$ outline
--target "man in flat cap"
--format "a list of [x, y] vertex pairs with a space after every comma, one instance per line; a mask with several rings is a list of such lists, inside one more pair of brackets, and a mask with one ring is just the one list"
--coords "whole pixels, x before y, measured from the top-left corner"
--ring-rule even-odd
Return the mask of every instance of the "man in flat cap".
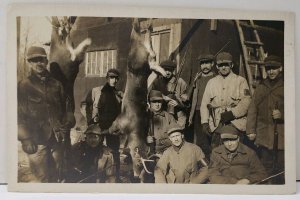
[[160, 65], [166, 72], [166, 76], [159, 75], [153, 82], [151, 86], [149, 87], [149, 91], [153, 90], [157, 90], [162, 92], [164, 99], [167, 103], [168, 107], [167, 111], [171, 114], [173, 114], [175, 118], [182, 127], [184, 127], [186, 123], [186, 115], [183, 109], [184, 106], [182, 100], [182, 95], [186, 93], [187, 85], [185, 81], [181, 78], [176, 78], [175, 74], [177, 65], [176, 62], [169, 60], [165, 60], [160, 63]]
[[27, 52], [27, 64], [30, 70], [30, 75], [18, 83], [18, 139], [22, 144], [23, 151], [27, 154], [31, 171], [35, 178], [34, 182], [53, 182], [62, 181], [62, 171], [65, 170], [63, 166], [63, 162], [64, 149], [70, 146], [70, 130], [75, 124], [74, 115], [65, 95], [62, 84], [51, 76], [47, 69], [48, 60], [44, 48], [36, 46], [31, 46]]
[[220, 132], [223, 145], [220, 146], [213, 149], [210, 160], [209, 169], [209, 179], [210, 183], [215, 184], [252, 184], [261, 181], [267, 177], [267, 173], [266, 172], [258, 157], [254, 151], [245, 145], [239, 142], [239, 131], [231, 125], [226, 125], [221, 128]]
[[154, 174], [156, 183], [190, 183], [197, 184], [204, 183], [207, 179], [207, 165], [205, 160], [205, 156], [200, 147], [194, 144], [184, 141], [184, 137], [182, 127], [175, 124], [168, 132], [169, 138], [172, 142], [172, 146], [167, 149], [163, 154], [157, 163], [156, 168]]
[[[231, 124], [240, 131], [241, 138], [246, 129], [246, 123], [247, 119], [246, 116], [249, 104], [250, 104], [251, 98], [248, 84], [245, 78], [242, 77], [233, 73], [233, 64], [232, 55], [227, 52], [222, 52], [217, 55], [216, 60], [216, 66], [219, 74], [215, 77], [208, 81], [203, 97], [202, 102], [200, 107], [201, 119], [203, 130], [205, 132], [208, 134], [212, 134], [212, 148], [221, 145], [220, 136], [218, 131], [222, 126], [226, 125]], [[240, 139], [243, 141], [243, 138]]]
[[[121, 103], [123, 95], [121, 91], [117, 90], [116, 86], [118, 82], [120, 74], [117, 69], [111, 69], [107, 71], [106, 80], [107, 80], [106, 85], [93, 88], [89, 93], [86, 98], [87, 106], [87, 113], [88, 123], [90, 124], [94, 123], [98, 123], [101, 129], [104, 130], [108, 129], [116, 118], [121, 112]], [[119, 178], [120, 156], [119, 152], [120, 144], [120, 140], [119, 136], [113, 135], [106, 135], [106, 142], [107, 146], [113, 150], [113, 154], [116, 165], [116, 173], [117, 179]], [[90, 114], [92, 109], [92, 115]]]
[[167, 132], [172, 124], [176, 124], [177, 123], [174, 117], [163, 109], [163, 106], [164, 100], [161, 92], [156, 90], [151, 90], [149, 94], [150, 112], [150, 118], [149, 131], [147, 139], [147, 143], [151, 145], [155, 144], [155, 148], [153, 153], [157, 153], [162, 154], [167, 148], [171, 146], [171, 142], [169, 139]]
[[[201, 147], [207, 158], [209, 155], [211, 151], [210, 143], [208, 137], [208, 135], [202, 131], [200, 112], [200, 107], [205, 89], [207, 84], [209, 80], [215, 77], [215, 73], [212, 71], [214, 64], [214, 56], [211, 54], [203, 53], [198, 57], [199, 67], [199, 71], [196, 75], [194, 79], [194, 81], [190, 87], [194, 87], [192, 92], [191, 107], [189, 118], [188, 122], [190, 127], [193, 131], [193, 137], [194, 143]], [[189, 88], [190, 92], [191, 88]]]
[[111, 183], [115, 182], [115, 167], [111, 150], [107, 147], [103, 145], [104, 136], [101, 131], [100, 127], [96, 124], [91, 124], [87, 129], [84, 134], [85, 134], [85, 140], [81, 141], [73, 146], [71, 152], [72, 158], [71, 160], [72, 164], [72, 168], [69, 170], [67, 182], [76, 182], [93, 183], [97, 182], [106, 183], [104, 182]]
[[[267, 77], [256, 89], [248, 111], [247, 132], [247, 136], [259, 146], [260, 157], [262, 162], [270, 175], [278, 172], [284, 170], [284, 83], [282, 71], [283, 69], [281, 58], [271, 55], [265, 59], [265, 68], [267, 73]], [[284, 179], [280, 181], [283, 183]]]

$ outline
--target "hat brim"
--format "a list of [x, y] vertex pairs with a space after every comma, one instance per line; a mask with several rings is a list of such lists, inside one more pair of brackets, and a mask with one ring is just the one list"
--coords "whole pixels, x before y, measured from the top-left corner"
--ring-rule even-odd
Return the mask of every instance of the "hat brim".
[[161, 101], [165, 100], [161, 97], [151, 97], [150, 99], [150, 103], [152, 101]]
[[266, 62], [265, 65], [265, 67], [278, 67], [278, 68], [282, 66], [283, 65], [279, 62]]
[[222, 133], [221, 135], [221, 139], [237, 139], [238, 137], [238, 135], [229, 133]]
[[218, 64], [228, 63], [232, 63], [232, 60], [221, 60], [216, 62]]
[[210, 62], [208, 61], [212, 62], [213, 60], [213, 58], [200, 58], [202, 59], [198, 59], [198, 62], [202, 63], [205, 62]]
[[110, 73], [106, 76], [109, 77], [114, 77], [118, 78], [119, 76], [119, 75], [112, 73]]
[[47, 58], [47, 56], [42, 54], [34, 54], [30, 56], [27, 56], [27, 60], [28, 60], [39, 57]]

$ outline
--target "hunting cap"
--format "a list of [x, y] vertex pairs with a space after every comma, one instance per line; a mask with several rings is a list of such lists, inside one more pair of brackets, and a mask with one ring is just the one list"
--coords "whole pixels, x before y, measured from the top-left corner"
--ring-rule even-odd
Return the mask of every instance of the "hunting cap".
[[265, 58], [265, 66], [266, 68], [271, 67], [278, 67], [278, 68], [282, 66], [282, 61], [280, 57], [272, 55], [271, 55]]
[[164, 60], [166, 61], [162, 61], [160, 64], [161, 67], [165, 69], [174, 70], [175, 69], [177, 65], [176, 62], [169, 60]]
[[177, 132], [183, 133], [183, 128], [177, 124], [175, 123], [171, 125], [169, 131], [168, 129], [167, 133], [169, 137], [172, 133]]
[[91, 126], [90, 124], [84, 134], [91, 134], [102, 135], [102, 132], [99, 126], [100, 125], [95, 124], [91, 124]]
[[28, 49], [27, 54], [26, 56], [27, 60], [33, 59], [31, 58], [42, 57], [47, 58], [47, 55], [45, 49], [41, 47], [36, 46], [32, 46]]
[[216, 62], [217, 64], [228, 63], [232, 63], [232, 55], [230, 53], [226, 52], [223, 52], [219, 53], [216, 57]]
[[110, 77], [119, 77], [120, 73], [117, 69], [113, 68], [114, 69], [110, 69], [107, 71], [107, 75], [105, 76]]
[[214, 56], [213, 55], [208, 53], [203, 53], [205, 54], [200, 54], [197, 59], [200, 63], [202, 62], [209, 61], [213, 61], [214, 60]]
[[234, 139], [238, 138], [239, 132], [234, 126], [230, 125], [225, 125], [227, 126], [223, 126], [219, 131], [220, 134], [222, 139]]
[[155, 90], [151, 90], [149, 94], [149, 99], [150, 103], [152, 101], [163, 101], [163, 97], [161, 91]]

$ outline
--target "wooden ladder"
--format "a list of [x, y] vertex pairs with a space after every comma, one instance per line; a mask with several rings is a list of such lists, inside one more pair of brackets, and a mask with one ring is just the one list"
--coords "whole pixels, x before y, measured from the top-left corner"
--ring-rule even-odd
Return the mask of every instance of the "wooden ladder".
[[248, 82], [250, 89], [251, 94], [253, 95], [253, 93], [257, 85], [261, 80], [266, 78], [266, 73], [264, 65], [265, 54], [263, 46], [265, 45], [261, 42], [257, 29], [257, 25], [254, 24], [253, 20], [249, 20], [245, 21], [235, 20], [236, 26], [238, 30], [241, 45], [243, 53], [243, 63], [245, 67], [247, 75]]

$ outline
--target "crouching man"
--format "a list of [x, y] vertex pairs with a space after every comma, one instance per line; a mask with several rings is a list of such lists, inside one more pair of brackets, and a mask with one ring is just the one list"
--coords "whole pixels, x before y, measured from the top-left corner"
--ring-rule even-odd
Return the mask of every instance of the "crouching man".
[[104, 136], [101, 131], [98, 125], [94, 124], [88, 127], [85, 133], [85, 140], [78, 143], [73, 146], [72, 151], [72, 166], [71, 170], [68, 175], [68, 182], [78, 182], [93, 183], [97, 182], [104, 183], [111, 183], [115, 182], [115, 166], [113, 160], [113, 156], [110, 149], [103, 145]]
[[192, 183], [194, 184], [199, 183], [203, 183], [207, 180], [208, 170], [207, 165], [204, 159], [205, 158], [204, 154], [200, 148], [196, 145], [185, 141], [184, 138], [182, 127], [175, 125], [168, 131], [168, 135], [173, 145], [167, 149], [163, 154], [159, 160], [156, 167], [154, 174], [156, 183]]
[[243, 144], [239, 142], [239, 131], [231, 125], [228, 125], [221, 128], [220, 130], [221, 138], [223, 143], [224, 144], [212, 150], [209, 168], [209, 177], [210, 183], [217, 184], [250, 184], [258, 182], [262, 180], [267, 177], [266, 171], [255, 152], [251, 149]]

